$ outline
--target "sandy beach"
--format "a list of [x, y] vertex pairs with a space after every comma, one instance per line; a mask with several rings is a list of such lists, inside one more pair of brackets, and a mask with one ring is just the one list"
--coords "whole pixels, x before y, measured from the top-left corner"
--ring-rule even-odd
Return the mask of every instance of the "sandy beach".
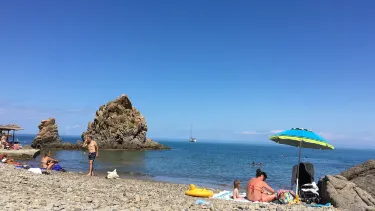
[[[196, 205], [195, 202], [198, 198], [187, 196], [184, 193], [188, 187], [186, 185], [131, 179], [107, 179], [98, 176], [90, 177], [76, 173], [67, 173], [53, 172], [49, 175], [37, 174], [21, 169], [16, 169], [10, 165], [0, 165], [0, 185], [1, 189], [0, 206], [4, 210], [110, 210], [198, 210], [275, 210], [279, 211], [286, 210], [336, 210], [332, 207], [320, 208], [314, 208], [298, 205], [259, 204], [238, 202], [215, 199], [203, 199], [211, 203], [209, 205]], [[213, 190], [217, 193], [220, 190]]]

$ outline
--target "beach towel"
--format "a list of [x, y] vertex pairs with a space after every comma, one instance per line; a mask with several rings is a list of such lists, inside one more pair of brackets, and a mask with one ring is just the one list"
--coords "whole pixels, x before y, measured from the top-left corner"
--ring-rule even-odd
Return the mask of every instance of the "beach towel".
[[329, 207], [332, 205], [329, 203], [325, 204], [306, 204], [307, 207]]
[[28, 170], [28, 171], [38, 174], [42, 174], [42, 172], [40, 168], [31, 168], [29, 169]]
[[[218, 199], [226, 200], [230, 200], [232, 201], [234, 200], [232, 196], [233, 196], [233, 191], [223, 191], [219, 193], [214, 195], [213, 198]], [[236, 199], [235, 201], [245, 202], [249, 203], [250, 201], [246, 199]], [[246, 197], [246, 193], [240, 193], [239, 195], [244, 198]]]

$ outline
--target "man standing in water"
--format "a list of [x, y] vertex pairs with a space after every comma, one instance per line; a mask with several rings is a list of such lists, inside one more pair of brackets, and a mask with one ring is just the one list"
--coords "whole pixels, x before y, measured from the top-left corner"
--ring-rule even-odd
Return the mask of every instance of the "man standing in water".
[[83, 144], [83, 147], [88, 147], [88, 152], [89, 152], [88, 156], [89, 162], [89, 172], [87, 176], [94, 176], [93, 171], [93, 163], [96, 157], [98, 157], [98, 146], [96, 142], [92, 140], [92, 136], [91, 135], [87, 135], [85, 140]]

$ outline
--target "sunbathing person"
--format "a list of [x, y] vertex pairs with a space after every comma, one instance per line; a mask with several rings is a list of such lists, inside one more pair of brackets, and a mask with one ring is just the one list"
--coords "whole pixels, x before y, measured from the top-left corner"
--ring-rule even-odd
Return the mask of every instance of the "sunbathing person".
[[13, 148], [11, 149], [17, 150], [22, 149], [22, 145], [19, 143], [18, 142], [14, 143], [11, 147]]
[[14, 161], [15, 160], [7, 156], [7, 154], [3, 154], [5, 155], [1, 156], [1, 162], [7, 164], [18, 164], [18, 163]]
[[259, 169], [257, 169], [256, 174], [256, 178], [252, 178], [249, 182], [247, 188], [247, 192], [246, 196], [248, 200], [252, 201], [265, 202], [270, 202], [276, 199], [275, 193], [274, 191], [265, 181], [267, 177], [267, 174]]
[[260, 177], [262, 172], [260, 169], [257, 169], [256, 171], [256, 175], [255, 177], [250, 179], [247, 185], [246, 192], [246, 198], [249, 199], [250, 195], [250, 185], [253, 181], [254, 180]]
[[51, 157], [51, 152], [49, 151], [47, 151], [43, 157], [41, 159], [41, 168], [47, 168], [45, 169], [50, 170], [54, 167], [57, 162], [58, 164], [58, 160], [56, 160], [52, 158]]

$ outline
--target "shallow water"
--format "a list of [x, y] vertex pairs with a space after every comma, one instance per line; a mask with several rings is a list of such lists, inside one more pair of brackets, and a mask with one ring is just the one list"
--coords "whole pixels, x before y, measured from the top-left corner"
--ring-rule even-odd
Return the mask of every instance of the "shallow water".
[[[192, 183], [203, 186], [224, 189], [230, 189], [235, 179], [239, 179], [244, 187], [251, 176], [254, 176], [256, 168], [260, 168], [268, 174], [267, 182], [273, 187], [277, 189], [282, 188], [290, 188], [290, 182], [292, 166], [296, 165], [298, 157], [298, 149], [293, 147], [271, 144], [267, 146], [233, 143], [207, 143], [201, 142], [193, 143], [178, 141], [165, 141], [161, 140], [160, 142], [172, 148], [172, 150], [166, 151], [148, 151], [136, 152], [105, 150], [100, 150], [99, 157], [95, 162], [95, 170], [102, 172], [112, 171], [116, 169], [120, 176], [125, 175], [142, 176], [145, 178], [152, 177], [153, 180], [188, 184]], [[303, 149], [302, 154], [302, 161], [314, 163], [315, 169], [315, 177], [317, 181], [322, 176], [328, 174], [336, 174], [353, 166], [375, 158], [375, 150], [343, 149], [336, 149], [332, 151]], [[53, 157], [59, 160], [61, 165], [69, 171], [80, 172], [86, 173], [88, 166], [87, 152], [74, 150], [61, 150], [59, 151], [53, 151]], [[26, 144], [32, 140], [33, 136], [19, 135], [19, 139], [21, 143]], [[71, 137], [62, 137], [65, 141], [69, 141], [75, 143], [80, 137], [69, 136]], [[33, 161], [28, 162], [32, 165], [39, 165], [40, 157]], [[262, 163], [261, 166], [252, 167], [251, 162]]]

